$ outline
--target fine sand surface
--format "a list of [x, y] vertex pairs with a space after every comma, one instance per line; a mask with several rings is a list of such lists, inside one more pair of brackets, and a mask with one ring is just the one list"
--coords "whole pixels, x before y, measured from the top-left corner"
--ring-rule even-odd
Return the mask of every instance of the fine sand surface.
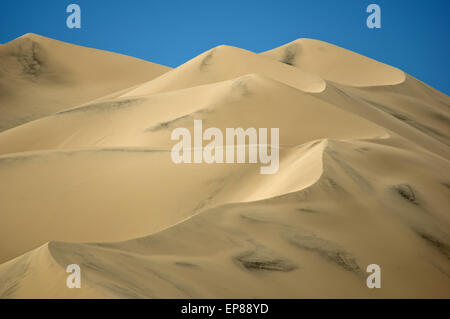
[[19, 125], [92, 100], [98, 97], [113, 93], [133, 86], [157, 77], [170, 70], [170, 68], [149, 62], [118, 54], [78, 46], [43, 37], [35, 34], [27, 34], [10, 42], [0, 46], [0, 132]]
[[[0, 47], [0, 298], [415, 298], [450, 298], [450, 98], [402, 71], [328, 43], [303, 38], [260, 54], [229, 46], [218, 46], [174, 69], [112, 53], [71, 45], [29, 33]], [[261, 176], [258, 164], [173, 164], [170, 153], [175, 142], [169, 138], [174, 128], [184, 127], [193, 132], [193, 120], [202, 120], [204, 128], [280, 128], [278, 173]], [[380, 264], [382, 273], [382, 289], [370, 289], [366, 287], [367, 265]], [[68, 289], [66, 268], [70, 263], [81, 266], [82, 289]]]

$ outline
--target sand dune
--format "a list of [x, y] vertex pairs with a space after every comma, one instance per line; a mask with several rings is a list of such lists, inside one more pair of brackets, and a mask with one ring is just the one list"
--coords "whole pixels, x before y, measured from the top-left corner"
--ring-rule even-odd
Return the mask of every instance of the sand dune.
[[78, 105], [108, 94], [130, 87], [161, 75], [170, 69], [167, 67], [134, 58], [99, 50], [82, 47], [47, 38], [34, 34], [28, 34], [0, 46], [0, 132], [29, 121], [57, 112], [69, 107]]
[[[261, 54], [227, 46], [216, 47], [172, 70], [146, 62], [57, 42], [32, 35], [45, 50], [52, 76], [66, 76], [57, 54], [74, 50], [90, 52], [78, 62], [81, 70], [92, 64], [95, 55], [101, 55], [104, 64], [98, 66], [98, 76], [110, 66], [109, 83], [101, 83], [97, 76], [78, 73], [78, 82], [61, 88], [47, 79], [37, 84], [43, 87], [37, 96], [21, 78], [9, 95], [2, 95], [2, 122], [10, 124], [27, 116], [34, 120], [0, 133], [0, 298], [323, 298], [331, 297], [378, 298], [450, 298], [450, 252], [449, 97], [397, 69], [336, 46], [316, 40], [302, 39]], [[171, 133], [177, 126], [192, 130], [194, 120], [202, 120], [205, 127], [280, 128], [280, 170], [274, 175], [260, 175], [258, 164], [175, 164], [170, 160]], [[38, 114], [30, 104], [19, 113], [11, 113], [21, 89], [31, 93], [28, 98], [45, 102], [57, 96], [59, 100]], [[378, 263], [382, 269], [382, 289], [368, 289], [365, 282], [367, 264]], [[66, 288], [66, 265], [79, 264], [82, 270], [82, 289]]]
[[249, 51], [225, 45], [221, 45], [206, 52], [196, 57], [177, 68], [158, 78], [141, 85], [123, 96], [134, 96], [138, 95], [169, 91], [217, 82], [232, 79], [244, 75], [252, 73], [257, 73], [268, 77], [307, 92], [321, 92], [325, 87], [325, 82], [318, 76], [314, 74], [306, 72], [299, 68], [293, 68], [283, 63], [265, 58]]
[[[319, 138], [349, 138], [356, 134], [362, 138], [386, 135], [386, 130], [348, 112], [344, 112], [333, 105], [289, 86], [257, 74], [250, 74], [235, 79], [197, 87], [157, 94], [140, 95], [136, 97], [124, 97], [87, 104], [48, 116], [0, 134], [0, 154], [5, 154], [36, 150], [61, 149], [77, 147], [108, 146], [119, 146], [156, 147], [170, 148], [174, 143], [170, 139], [171, 130], [178, 126], [192, 128], [194, 119], [203, 119], [210, 126], [224, 129], [228, 127], [283, 127], [283, 133], [280, 138], [281, 145], [297, 145]], [[317, 116], [322, 113], [327, 114], [338, 122], [330, 127], [328, 118]], [[353, 122], [351, 128], [345, 123]]]
[[317, 40], [311, 39], [299, 39], [292, 42], [261, 54], [286, 64], [294, 66], [312, 74], [316, 74], [326, 80], [346, 85], [359, 87], [387, 85], [393, 85], [402, 83], [405, 79], [405, 74], [400, 70], [358, 54], [331, 44]]

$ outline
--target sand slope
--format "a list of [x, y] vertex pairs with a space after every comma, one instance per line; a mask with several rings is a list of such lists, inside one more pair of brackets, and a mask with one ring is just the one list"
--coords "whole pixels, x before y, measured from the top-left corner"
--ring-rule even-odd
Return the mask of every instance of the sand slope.
[[[36, 297], [43, 298], [217, 298], [221, 297], [266, 298], [352, 297], [359, 298], [450, 298], [450, 252], [449, 97], [399, 70], [341, 48], [317, 40], [302, 39], [261, 54], [226, 46], [219, 46], [158, 77], [96, 97], [87, 97], [83, 105], [66, 105], [33, 121], [0, 133], [0, 298]], [[280, 168], [276, 175], [259, 175], [260, 164], [175, 164], [170, 160], [171, 132], [175, 127], [187, 127], [192, 133], [194, 119], [202, 119], [205, 127], [280, 128]], [[65, 288], [66, 265], [78, 263], [82, 270], [82, 290]], [[367, 264], [378, 263], [382, 269], [382, 289], [368, 289], [365, 284]]]
[[34, 34], [27, 34], [0, 47], [0, 132], [21, 124], [94, 99], [135, 85], [152, 79], [168, 71], [167, 67], [134, 58], [99, 50], [82, 47], [58, 41]]
[[[314, 139], [327, 137], [338, 138], [349, 138], [356, 134], [362, 137], [371, 137], [385, 135], [386, 130], [348, 112], [344, 112], [332, 104], [305, 93], [292, 87], [258, 74], [249, 74], [235, 79], [191, 88], [155, 94], [147, 94], [134, 97], [127, 96], [90, 103], [54, 114], [0, 134], [0, 154], [6, 154], [36, 150], [63, 149], [76, 147], [109, 146], [129, 146], [170, 148], [174, 143], [169, 139], [173, 129], [178, 126], [192, 128], [194, 119], [202, 119], [209, 126], [224, 129], [228, 127], [258, 128], [283, 127], [283, 133], [280, 138], [280, 145], [297, 145]], [[336, 119], [337, 124], [330, 126], [328, 118], [317, 116], [322, 113]], [[354, 124], [350, 127], [345, 124], [349, 122]]]
[[299, 39], [293, 42], [260, 54], [270, 58], [298, 68], [310, 73], [315, 74], [329, 81], [356, 87], [388, 85], [393, 85], [402, 83], [405, 79], [405, 75], [402, 71], [353, 52], [328, 43], [312, 39]]

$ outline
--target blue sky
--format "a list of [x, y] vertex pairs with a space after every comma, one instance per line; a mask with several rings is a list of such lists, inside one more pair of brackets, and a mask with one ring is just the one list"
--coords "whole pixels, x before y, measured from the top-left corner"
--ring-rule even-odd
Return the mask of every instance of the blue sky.
[[[446, 93], [450, 94], [450, 51], [450, 1], [446, 0], [307, 0], [207, 0], [113, 0], [39, 0], [0, 0], [0, 43], [7, 42], [25, 33], [31, 32], [73, 43], [120, 53], [175, 67], [208, 49], [220, 44], [227, 44], [258, 52], [270, 49], [302, 37], [315, 38], [338, 45], [400, 68], [430, 85]], [[82, 29], [68, 29], [66, 25], [66, 8], [71, 2], [80, 5], [82, 12]], [[365, 22], [367, 17], [366, 8], [372, 2], [381, 6], [382, 29], [368, 29]]]

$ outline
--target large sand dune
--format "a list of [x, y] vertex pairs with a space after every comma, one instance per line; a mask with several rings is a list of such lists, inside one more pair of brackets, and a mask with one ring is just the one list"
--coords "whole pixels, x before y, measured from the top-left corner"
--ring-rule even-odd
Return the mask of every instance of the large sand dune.
[[[217, 298], [221, 297], [270, 298], [348, 297], [367, 298], [450, 298], [450, 162], [450, 98], [397, 69], [327, 43], [305, 38], [260, 54], [228, 46], [215, 47], [173, 70], [161, 66], [101, 51], [73, 46], [30, 34], [0, 47], [0, 127], [10, 128], [0, 133], [0, 298]], [[170, 159], [171, 133], [177, 126], [193, 130], [194, 120], [202, 120], [205, 128], [280, 128], [278, 173], [261, 176], [258, 164], [174, 164]], [[29, 64], [33, 74], [20, 72], [16, 50], [26, 50], [35, 46], [46, 61], [40, 69]], [[65, 266], [76, 263], [82, 269], [82, 289], [67, 289]], [[367, 289], [366, 266], [375, 263], [382, 267], [382, 289]], [[65, 64], [61, 56], [75, 55], [71, 65]]]
[[0, 46], [0, 132], [24, 123], [94, 99], [138, 84], [161, 75], [171, 68], [134, 58], [99, 50], [82, 47], [47, 38], [34, 34], [27, 34], [10, 42]]

